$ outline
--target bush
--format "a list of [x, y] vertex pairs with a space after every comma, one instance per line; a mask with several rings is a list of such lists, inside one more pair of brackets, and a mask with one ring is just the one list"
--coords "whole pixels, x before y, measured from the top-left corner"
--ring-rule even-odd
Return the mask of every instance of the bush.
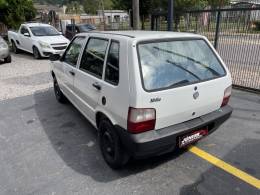
[[255, 21], [253, 23], [253, 27], [254, 25], [255, 30], [260, 31], [260, 20]]

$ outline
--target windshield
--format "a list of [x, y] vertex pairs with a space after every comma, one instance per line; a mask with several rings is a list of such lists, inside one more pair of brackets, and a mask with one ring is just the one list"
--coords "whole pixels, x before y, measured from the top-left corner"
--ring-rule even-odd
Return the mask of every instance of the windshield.
[[96, 28], [96, 27], [92, 25], [87, 24], [85, 25], [80, 25], [79, 28], [81, 32], [90, 31], [91, 30], [95, 30]]
[[168, 41], [156, 42], [142, 43], [138, 44], [138, 49], [143, 81], [144, 88], [147, 90], [156, 90], [160, 89], [180, 86], [212, 79], [220, 77], [225, 75], [225, 71], [223, 67], [209, 46], [204, 40], [200, 39], [195, 39], [193, 40], [180, 40]]
[[37, 26], [33, 27], [30, 27], [31, 31], [32, 32], [34, 36], [53, 36], [60, 35], [60, 34], [54, 27], [50, 26]]

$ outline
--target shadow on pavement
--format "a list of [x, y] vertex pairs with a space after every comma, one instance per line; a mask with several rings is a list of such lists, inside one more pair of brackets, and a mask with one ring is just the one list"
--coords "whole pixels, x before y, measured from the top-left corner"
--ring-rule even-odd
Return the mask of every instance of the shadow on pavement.
[[34, 59], [34, 58], [33, 54], [22, 50], [21, 51], [20, 49], [18, 54], [16, 54], [12, 52], [11, 53], [12, 56], [18, 57], [23, 59], [36, 60], [45, 60], [49, 58]]
[[[144, 160], [135, 161], [131, 161], [123, 170], [115, 171], [109, 168], [104, 161], [98, 146], [96, 130], [72, 104], [61, 104], [56, 101], [52, 89], [51, 89], [42, 93], [36, 93], [34, 96], [35, 102], [34, 109], [50, 142], [57, 153], [69, 167], [82, 174], [90, 176], [94, 179], [101, 182], [106, 182], [124, 177], [144, 171], [148, 169], [152, 169], [163, 163], [178, 157], [183, 151], [179, 151], [171, 153], [165, 155]], [[23, 109], [32, 109], [28, 107]]]

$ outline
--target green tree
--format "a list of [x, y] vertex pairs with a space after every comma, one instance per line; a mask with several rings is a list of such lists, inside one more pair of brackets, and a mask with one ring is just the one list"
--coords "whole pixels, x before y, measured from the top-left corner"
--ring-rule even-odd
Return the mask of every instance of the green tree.
[[77, 1], [73, 1], [67, 4], [67, 6], [66, 13], [73, 14], [80, 14], [84, 11], [81, 9], [81, 3]]
[[34, 3], [46, 4], [59, 5], [63, 5], [65, 0], [33, 0]]
[[213, 8], [222, 7], [230, 3], [230, 0], [207, 0], [208, 5], [212, 7]]
[[84, 7], [84, 11], [88, 14], [96, 14], [96, 13], [99, 8], [99, 0], [84, 0], [83, 7]]
[[[229, 3], [231, 1], [229, 0], [174, 0], [174, 15], [175, 29], [178, 29], [178, 27], [180, 20], [181, 15], [182, 17], [182, 13], [184, 10], [195, 9], [202, 9], [209, 5], [213, 8], [215, 8], [219, 6], [223, 6]], [[167, 11], [168, 4], [168, 0], [159, 0], [161, 1], [155, 0], [140, 0], [140, 13], [142, 20], [142, 24], [144, 21], [142, 16], [146, 17], [156, 10], [162, 10]], [[132, 0], [112, 0], [112, 1], [114, 8], [119, 9], [127, 10], [132, 9]]]
[[0, 0], [0, 21], [1, 21], [9, 27], [16, 28], [22, 23], [22, 22], [31, 20], [35, 17], [36, 11], [33, 5], [33, 4], [32, 0], [18, 0], [20, 1], [14, 0]]

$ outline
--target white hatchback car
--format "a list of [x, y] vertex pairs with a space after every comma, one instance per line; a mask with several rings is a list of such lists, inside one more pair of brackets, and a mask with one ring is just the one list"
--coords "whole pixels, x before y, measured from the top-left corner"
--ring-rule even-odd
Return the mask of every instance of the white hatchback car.
[[232, 108], [227, 105], [231, 94], [231, 76], [223, 61], [206, 38], [199, 35], [184, 33], [145, 31], [125, 31], [121, 32], [94, 32], [79, 34], [74, 38], [62, 56], [56, 55], [51, 55], [52, 67], [52, 74], [54, 82], [54, 89], [57, 100], [64, 103], [67, 97], [83, 115], [98, 129], [99, 141], [103, 157], [110, 167], [118, 168], [125, 164], [130, 157], [142, 158], [154, 155], [159, 155], [171, 151], [175, 148], [181, 148], [197, 141], [217, 129], [232, 114]]

